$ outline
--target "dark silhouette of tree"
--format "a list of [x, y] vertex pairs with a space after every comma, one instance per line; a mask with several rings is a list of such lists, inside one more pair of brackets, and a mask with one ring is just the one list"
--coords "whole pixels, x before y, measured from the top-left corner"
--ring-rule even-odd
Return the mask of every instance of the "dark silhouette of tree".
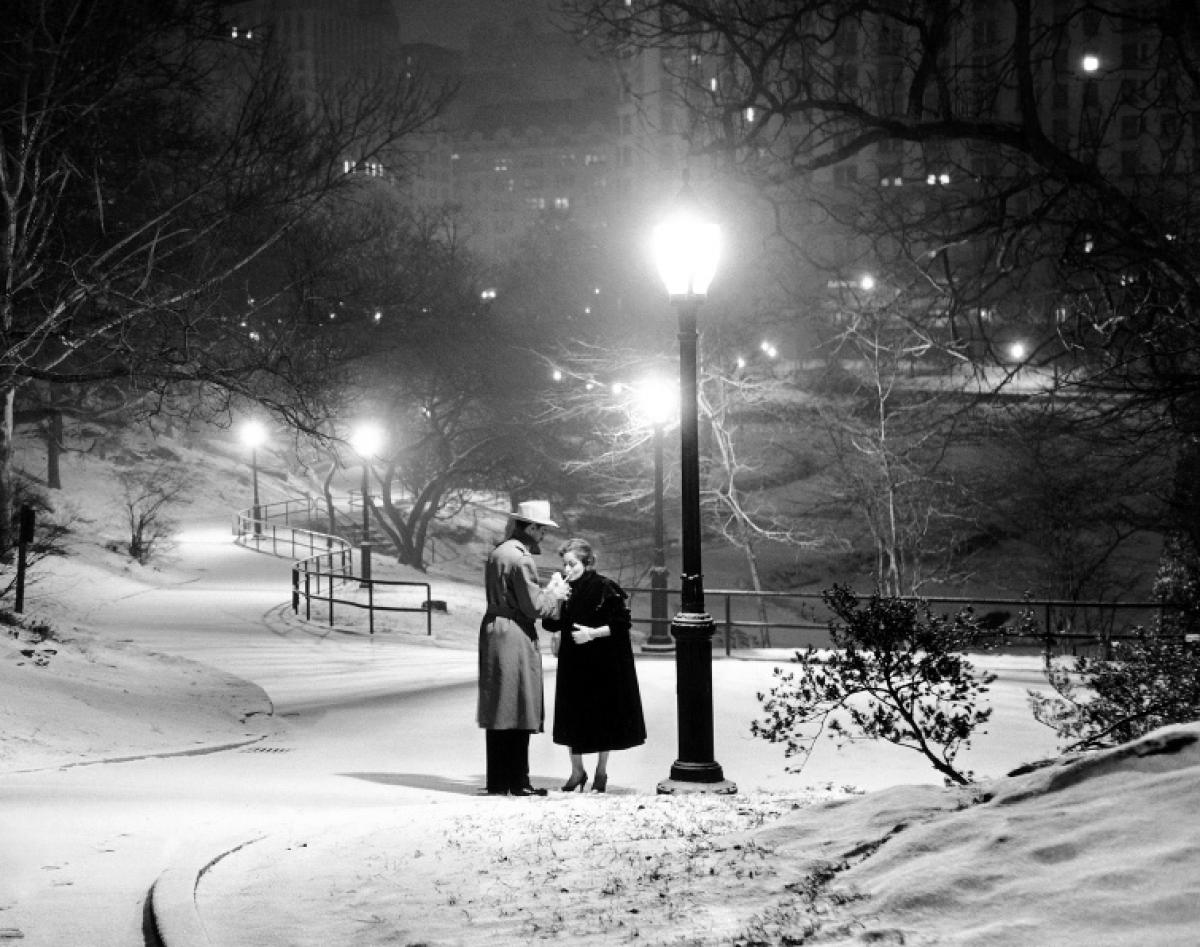
[[[992, 385], [1001, 390], [1031, 365], [1047, 368], [1046, 386], [1071, 394], [1070, 421], [1094, 437], [1137, 438], [1137, 452], [1168, 457], [1182, 474], [1160, 519], [1194, 536], [1200, 512], [1194, 487], [1200, 414], [1200, 246], [1200, 196], [1196, 144], [1200, 137], [1200, 8], [1180, 0], [1110, 5], [1071, 0], [1061, 2], [936, 0], [885, 5], [851, 0], [769, 0], [759, 3], [664, 0], [624, 4], [563, 0], [575, 23], [619, 53], [654, 49], [667, 77], [650, 94], [677, 98], [694, 161], [712, 163], [716, 190], [723, 179], [752, 184], [762, 200], [763, 231], [772, 233], [791, 279], [782, 289], [793, 298], [866, 267], [908, 299], [908, 311], [895, 313], [950, 361], [1009, 368]], [[1086, 63], [1083, 56], [1102, 37], [1105, 51]], [[1027, 347], [1017, 356], [1006, 345], [1020, 338]]]
[[0, 280], [0, 552], [11, 547], [11, 456], [15, 394], [28, 381], [78, 384], [118, 378], [168, 404], [172, 387], [187, 386], [190, 398], [217, 392], [255, 398], [268, 380], [266, 399], [287, 407], [286, 388], [298, 378], [291, 339], [306, 326], [280, 328], [277, 346], [261, 346], [243, 327], [245, 296], [234, 292], [241, 274], [291, 230], [356, 183], [343, 172], [346, 157], [390, 163], [405, 137], [429, 124], [445, 96], [397, 73], [358, 78], [344, 86], [331, 85], [318, 100], [302, 101], [292, 94], [283, 65], [268, 40], [233, 39], [224, 19], [230, 8], [218, 2], [110, 2], [106, 0], [18, 0], [5, 8], [5, 35], [0, 41]]

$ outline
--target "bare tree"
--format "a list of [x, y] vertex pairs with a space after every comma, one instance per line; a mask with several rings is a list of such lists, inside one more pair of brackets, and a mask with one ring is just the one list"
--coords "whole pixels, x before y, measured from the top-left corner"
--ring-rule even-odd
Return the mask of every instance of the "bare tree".
[[[726, 366], [716, 357], [704, 359], [697, 399], [706, 447], [702, 452], [701, 511], [707, 529], [740, 552], [755, 592], [765, 590], [758, 557], [762, 546], [770, 544], [798, 550], [816, 544], [816, 538], [791, 514], [789, 504], [773, 492], [787, 487], [796, 477], [794, 442], [798, 433], [777, 421], [784, 386], [768, 373], [733, 364]], [[654, 500], [651, 445], [654, 432], [638, 392], [652, 378], [658, 386], [675, 375], [669, 359], [648, 353], [576, 345], [571, 353], [550, 362], [563, 378], [549, 393], [541, 429], [558, 428], [560, 441], [573, 452], [565, 454], [567, 471], [581, 481], [592, 502], [637, 516], [646, 514]], [[702, 342], [705, 350], [724, 351], [715, 328]], [[665, 489], [671, 491], [675, 464], [666, 464]]]
[[[605, 37], [614, 51], [655, 50], [667, 78], [652, 91], [680, 98], [692, 150], [756, 185], [770, 208], [766, 223], [797, 258], [820, 273], [836, 274], [855, 264], [871, 267], [912, 299], [928, 298], [911, 326], [956, 359], [993, 359], [1005, 333], [1021, 329], [1030, 341], [1023, 364], [1055, 360], [1054, 385], [1083, 394], [1098, 437], [1117, 416], [1139, 429], [1144, 453], [1167, 453], [1181, 470], [1195, 470], [1200, 416], [1199, 254], [1200, 206], [1195, 148], [1200, 87], [1200, 8], [1180, 0], [1137, 3], [932, 0], [887, 5], [849, 0], [768, 0], [760, 3], [666, 0], [627, 4], [564, 0], [561, 5], [591, 37]], [[1181, 477], [1171, 503], [1171, 520], [1200, 523], [1194, 478]], [[1084, 63], [1078, 54], [1093, 37], [1106, 37], [1112, 54]]]
[[945, 579], [964, 567], [960, 555], [966, 536], [977, 529], [975, 506], [969, 495], [969, 475], [961, 455], [977, 441], [968, 413], [974, 401], [972, 379], [926, 364], [930, 342], [904, 318], [906, 301], [882, 285], [846, 293], [835, 314], [836, 330], [828, 356], [831, 368], [814, 392], [813, 403], [823, 435], [819, 447], [831, 463], [823, 477], [826, 495], [847, 506], [867, 533], [874, 555], [875, 586], [886, 596], [915, 595], [929, 579]]
[[355, 88], [331, 89], [324, 100], [306, 105], [293, 97], [269, 43], [232, 40], [224, 22], [226, 5], [213, 2], [110, 3], [105, 0], [19, 0], [7, 13], [0, 68], [0, 224], [0, 552], [11, 547], [11, 456], [15, 392], [28, 380], [82, 382], [122, 377], [143, 388], [174, 384], [198, 385], [254, 396], [261, 381], [289, 377], [287, 354], [236, 343], [246, 335], [228, 304], [230, 286], [238, 274], [339, 191], [355, 185], [342, 173], [345, 156], [382, 156], [435, 115], [441, 99], [401, 76], [380, 76]]

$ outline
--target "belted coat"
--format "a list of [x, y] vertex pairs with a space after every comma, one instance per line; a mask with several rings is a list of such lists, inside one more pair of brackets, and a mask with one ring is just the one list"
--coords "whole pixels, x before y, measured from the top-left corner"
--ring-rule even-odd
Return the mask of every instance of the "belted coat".
[[489, 556], [485, 570], [486, 611], [479, 631], [479, 683], [477, 723], [483, 729], [542, 732], [544, 723], [544, 690], [542, 661], [538, 643], [537, 619], [553, 613], [556, 602], [540, 586], [533, 557], [527, 545], [518, 538], [510, 538], [497, 545]]

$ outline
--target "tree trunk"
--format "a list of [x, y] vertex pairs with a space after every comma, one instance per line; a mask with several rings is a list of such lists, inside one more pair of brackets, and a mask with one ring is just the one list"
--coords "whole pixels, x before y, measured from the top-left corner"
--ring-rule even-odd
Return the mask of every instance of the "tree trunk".
[[0, 561], [11, 562], [14, 545], [13, 538], [13, 514], [15, 501], [12, 468], [15, 389], [11, 386], [6, 386], [0, 393], [0, 456]]
[[336, 535], [337, 524], [333, 497], [331, 487], [332, 480], [339, 466], [334, 462], [325, 478], [322, 485], [327, 521], [327, 534]]
[[[752, 542], [747, 542], [741, 545], [748, 566], [753, 590], [757, 593], [763, 592], [757, 556]], [[757, 600], [760, 620], [763, 624], [760, 635], [760, 647], [771, 648], [771, 640], [770, 627], [767, 623], [769, 617], [766, 602], [760, 595]]]
[[62, 451], [63, 425], [62, 412], [52, 409], [46, 429], [47, 463], [47, 485], [49, 489], [61, 489], [60, 458]]

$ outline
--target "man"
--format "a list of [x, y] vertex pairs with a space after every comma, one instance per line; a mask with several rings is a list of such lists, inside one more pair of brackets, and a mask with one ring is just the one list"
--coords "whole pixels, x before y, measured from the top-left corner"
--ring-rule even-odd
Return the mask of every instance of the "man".
[[537, 619], [554, 614], [566, 582], [553, 583], [544, 590], [539, 584], [533, 556], [540, 552], [540, 542], [548, 528], [558, 528], [550, 518], [548, 501], [525, 501], [510, 515], [504, 538], [490, 553], [485, 569], [486, 613], [481, 624], [479, 642], [479, 691], [477, 725], [486, 730], [487, 794], [546, 795], [546, 791], [530, 785], [528, 751], [530, 733], [543, 731], [544, 711], [542, 663], [538, 642]]

